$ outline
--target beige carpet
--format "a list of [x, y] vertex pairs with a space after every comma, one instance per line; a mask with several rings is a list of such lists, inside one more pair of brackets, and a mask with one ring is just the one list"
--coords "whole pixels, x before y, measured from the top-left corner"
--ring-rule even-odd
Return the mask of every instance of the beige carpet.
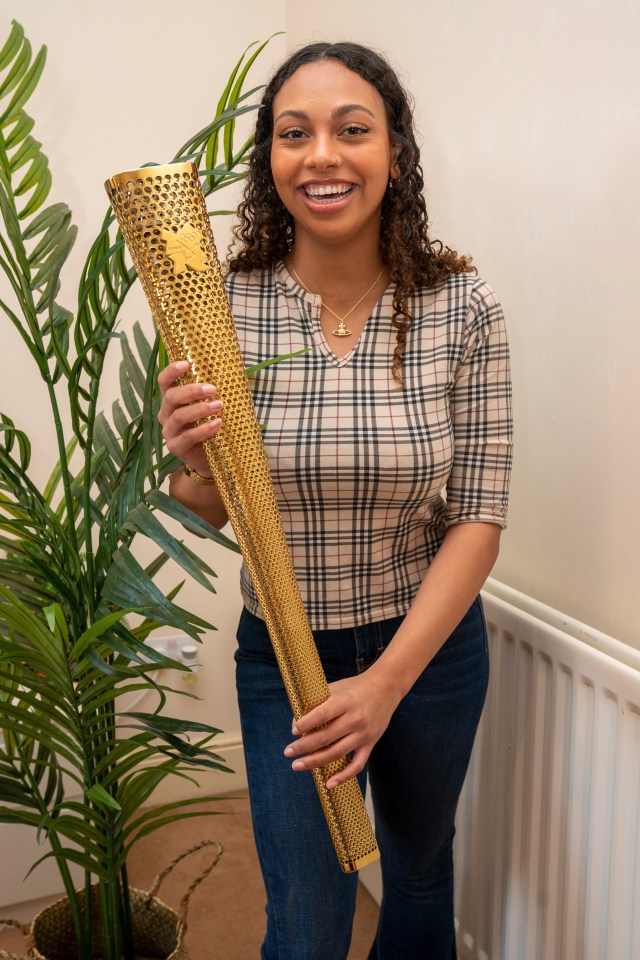
[[[217, 839], [225, 846], [225, 852], [219, 864], [193, 895], [190, 908], [187, 941], [191, 960], [258, 960], [265, 925], [264, 890], [254, 846], [247, 799], [243, 792], [235, 799], [226, 798], [219, 802], [201, 806], [225, 815], [199, 818], [169, 825], [137, 844], [128, 860], [131, 886], [147, 890], [158, 872], [178, 854], [205, 837]], [[366, 960], [377, 922], [378, 907], [366, 891], [360, 886], [352, 946], [348, 960]], [[204, 867], [211, 854], [205, 849], [179, 864], [163, 885], [160, 897], [175, 908], [190, 883]], [[19, 951], [25, 947], [22, 938], [13, 930], [0, 931], [0, 950]]]

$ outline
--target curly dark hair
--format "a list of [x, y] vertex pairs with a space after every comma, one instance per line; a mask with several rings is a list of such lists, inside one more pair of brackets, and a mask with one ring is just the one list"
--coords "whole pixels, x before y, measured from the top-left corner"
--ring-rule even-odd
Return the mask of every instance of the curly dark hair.
[[413, 122], [413, 101], [384, 57], [370, 49], [352, 42], [319, 42], [305, 46], [294, 53], [278, 68], [265, 89], [260, 106], [243, 198], [238, 209], [238, 221], [234, 230], [235, 241], [230, 252], [228, 266], [231, 271], [246, 271], [267, 267], [287, 256], [296, 241], [294, 220], [277, 193], [271, 172], [270, 159], [273, 131], [273, 100], [283, 85], [302, 65], [324, 60], [338, 61], [372, 85], [383, 99], [391, 141], [401, 147], [396, 162], [398, 173], [383, 199], [380, 244], [381, 260], [391, 268], [391, 280], [395, 285], [393, 300], [393, 325], [398, 330], [392, 365], [393, 378], [402, 385], [402, 357], [413, 318], [408, 307], [409, 297], [420, 287], [436, 287], [452, 275], [475, 270], [469, 257], [461, 255], [428, 236], [428, 216], [423, 193], [424, 182]]

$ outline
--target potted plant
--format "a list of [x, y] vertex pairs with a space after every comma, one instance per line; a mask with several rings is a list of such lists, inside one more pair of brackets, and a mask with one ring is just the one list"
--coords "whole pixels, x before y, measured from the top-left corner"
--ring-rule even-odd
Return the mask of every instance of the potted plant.
[[[162, 483], [177, 463], [164, 453], [156, 414], [159, 402], [156, 378], [163, 351], [135, 325], [131, 340], [117, 328], [121, 307], [136, 278], [111, 215], [107, 215], [82, 271], [75, 311], [59, 303], [60, 275], [76, 236], [69, 208], [62, 202], [44, 206], [52, 183], [48, 161], [31, 132], [34, 124], [23, 108], [43, 73], [45, 47], [34, 56], [21, 26], [15, 22], [0, 55], [0, 265], [4, 278], [0, 308], [21, 336], [34, 373], [45, 382], [59, 460], [45, 485], [37, 485], [31, 466], [32, 445], [12, 410], [0, 415], [0, 822], [29, 824], [51, 847], [38, 861], [54, 857], [63, 882], [73, 943], [72, 953], [47, 954], [47, 960], [136, 958], [133, 932], [135, 919], [126, 871], [127, 854], [136, 841], [171, 820], [197, 815], [185, 801], [140, 811], [166, 776], [189, 777], [195, 767], [228, 769], [211, 747], [216, 728], [162, 714], [169, 686], [153, 678], [157, 671], [188, 669], [144, 644], [153, 630], [167, 625], [197, 640], [209, 624], [177, 605], [179, 587], [164, 593], [153, 579], [169, 558], [209, 590], [212, 569], [162, 524], [164, 515], [235, 551], [237, 545], [161, 492]], [[243, 93], [247, 72], [265, 44], [239, 58], [219, 101], [214, 120], [179, 149], [175, 160], [193, 159], [200, 169], [206, 196], [241, 178], [251, 140], [234, 146], [235, 122], [254, 91]], [[116, 341], [122, 346], [121, 395], [106, 413], [100, 391], [106, 355]], [[121, 696], [152, 690], [158, 704], [153, 712], [119, 711]], [[137, 536], [149, 538], [159, 551], [144, 567], [131, 548]], [[69, 865], [84, 869], [84, 890], [75, 890]], [[68, 782], [78, 796], [69, 800]]]

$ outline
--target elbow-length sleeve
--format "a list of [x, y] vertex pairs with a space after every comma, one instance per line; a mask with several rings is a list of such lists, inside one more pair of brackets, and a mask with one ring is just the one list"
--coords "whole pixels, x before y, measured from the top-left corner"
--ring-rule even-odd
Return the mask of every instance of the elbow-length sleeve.
[[463, 347], [450, 397], [450, 406], [454, 443], [453, 461], [446, 492], [446, 524], [474, 521], [493, 522], [505, 528], [512, 457], [512, 393], [508, 344], [502, 308], [492, 288], [485, 281], [475, 280], [471, 291]]

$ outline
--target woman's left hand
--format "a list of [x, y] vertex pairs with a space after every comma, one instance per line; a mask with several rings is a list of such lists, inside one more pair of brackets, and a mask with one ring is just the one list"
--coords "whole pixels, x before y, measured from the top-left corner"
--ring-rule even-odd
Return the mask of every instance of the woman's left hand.
[[326, 701], [293, 723], [292, 733], [300, 737], [284, 749], [285, 757], [299, 757], [291, 763], [294, 770], [307, 770], [323, 766], [352, 752], [352, 760], [345, 769], [331, 777], [326, 784], [330, 789], [350, 779], [363, 769], [375, 744], [386, 729], [399, 699], [370, 668], [367, 672], [329, 684], [330, 696]]

